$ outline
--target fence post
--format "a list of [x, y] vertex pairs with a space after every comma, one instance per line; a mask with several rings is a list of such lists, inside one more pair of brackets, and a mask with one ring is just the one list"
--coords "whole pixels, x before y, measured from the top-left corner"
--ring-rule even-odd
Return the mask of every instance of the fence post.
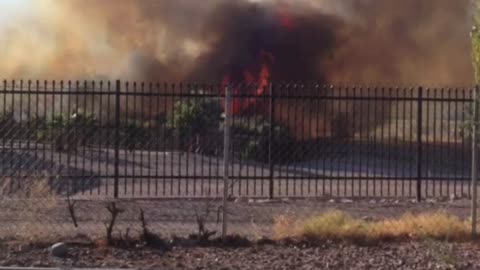
[[472, 138], [472, 154], [471, 190], [472, 197], [471, 200], [471, 218], [472, 222], [471, 227], [472, 238], [476, 238], [477, 232], [477, 187], [478, 169], [477, 165], [478, 161], [478, 147], [477, 138], [479, 115], [479, 106], [478, 102], [479, 94], [479, 86], [477, 85], [474, 90], [473, 97], [473, 114], [471, 134]]
[[422, 150], [423, 152], [422, 145], [422, 127], [423, 115], [422, 117], [423, 109], [423, 87], [419, 87], [418, 89], [418, 93], [417, 116], [417, 184], [416, 182], [417, 190], [417, 201], [421, 201], [422, 197], [422, 191], [421, 187], [422, 181]]
[[119, 188], [119, 165], [120, 131], [120, 101], [121, 85], [121, 81], [117, 79], [116, 83], [115, 92], [115, 137], [114, 148], [115, 146], [114, 153], [114, 198], [116, 199], [118, 198]]
[[274, 136], [274, 95], [273, 86], [271, 82], [269, 85], [269, 136], [268, 151], [269, 173], [269, 199], [273, 199], [274, 195], [274, 183], [273, 179], [274, 173], [274, 167], [273, 160], [272, 151]]
[[225, 88], [225, 102], [224, 135], [224, 148], [223, 159], [224, 165], [223, 163], [224, 171], [224, 192], [223, 196], [222, 217], [222, 237], [225, 241], [227, 235], [228, 215], [227, 211], [229, 182], [230, 150], [230, 122], [231, 118], [230, 114], [231, 112], [230, 108], [231, 100], [231, 89], [228, 85]]

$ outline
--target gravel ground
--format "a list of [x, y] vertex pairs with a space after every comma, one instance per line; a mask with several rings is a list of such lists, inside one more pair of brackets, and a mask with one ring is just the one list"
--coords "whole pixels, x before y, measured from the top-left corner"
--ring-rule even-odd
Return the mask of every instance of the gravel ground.
[[141, 248], [132, 249], [96, 248], [81, 246], [70, 246], [69, 255], [62, 259], [50, 257], [48, 248], [37, 247], [1, 246], [0, 265], [5, 266], [67, 267], [113, 267], [143, 269], [480, 269], [480, 245], [469, 243], [457, 244], [428, 241], [421, 242], [381, 244], [377, 246], [357, 246], [348, 244], [324, 243], [314, 247], [287, 245], [257, 245], [241, 248], [196, 247], [192, 248], [174, 248], [169, 251], [156, 250]]

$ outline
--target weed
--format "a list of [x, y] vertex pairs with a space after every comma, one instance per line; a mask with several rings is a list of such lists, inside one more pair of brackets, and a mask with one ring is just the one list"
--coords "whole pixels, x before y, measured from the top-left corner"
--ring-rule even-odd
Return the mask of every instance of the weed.
[[[119, 214], [123, 213], [125, 209], [122, 209], [118, 208], [116, 202], [111, 202], [107, 203], [106, 208], [110, 214], [110, 218], [109, 222], [105, 224], [106, 232], [106, 237], [107, 245], [112, 245], [113, 243], [113, 237], [112, 235], [116, 220]], [[126, 234], [127, 234], [128, 237], [128, 231]]]
[[141, 239], [142, 242], [149, 246], [166, 246], [166, 244], [160, 236], [153, 233], [149, 230], [146, 221], [144, 211], [143, 209], [140, 209], [140, 214], [139, 219], [141, 223], [142, 230]]
[[[197, 233], [189, 236], [191, 237], [189, 238], [194, 238], [198, 240], [200, 242], [204, 243], [210, 241], [208, 240], [218, 232], [214, 231], [211, 231], [207, 229], [206, 224], [211, 214], [214, 210], [214, 206], [213, 206], [211, 201], [206, 201], [204, 211], [199, 213], [196, 208], [195, 211], [197, 227]], [[217, 223], [219, 220], [220, 208], [218, 208], [217, 211]]]

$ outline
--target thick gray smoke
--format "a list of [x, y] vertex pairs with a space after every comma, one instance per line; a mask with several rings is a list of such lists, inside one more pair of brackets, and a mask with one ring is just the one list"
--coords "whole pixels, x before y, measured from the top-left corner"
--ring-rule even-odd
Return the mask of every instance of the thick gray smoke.
[[18, 21], [15, 27], [7, 28], [1, 37], [3, 46], [1, 73], [5, 77], [60, 78], [123, 78], [152, 81], [170, 81], [187, 80], [220, 81], [228, 73], [234, 73], [259, 65], [261, 51], [273, 55], [270, 65], [272, 78], [278, 80], [304, 80], [343, 83], [426, 84], [432, 85], [467, 84], [472, 82], [468, 35], [470, 29], [469, 0], [347, 0], [335, 1], [313, 0], [285, 1], [209, 0], [205, 1], [109, 0], [44, 0], [35, 2], [33, 15]]

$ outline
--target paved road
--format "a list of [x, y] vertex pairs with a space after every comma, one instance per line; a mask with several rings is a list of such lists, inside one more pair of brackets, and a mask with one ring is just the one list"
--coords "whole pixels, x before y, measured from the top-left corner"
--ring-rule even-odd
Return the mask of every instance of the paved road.
[[[397, 159], [388, 158], [390, 154], [369, 152], [363, 153], [358, 149], [336, 149], [336, 154], [326, 154], [324, 158], [274, 167], [274, 196], [308, 196], [331, 195], [359, 196], [396, 194], [401, 196], [414, 194], [411, 181], [401, 181], [405, 179], [415, 179], [417, 174], [417, 165], [414, 156]], [[75, 153], [54, 152], [48, 145], [29, 145], [18, 143], [12, 148], [0, 148], [0, 176], [0, 192], [9, 193], [24, 189], [29, 178], [33, 176], [48, 178], [53, 188], [63, 192], [68, 188], [72, 195], [112, 197], [114, 188], [115, 162], [115, 150], [107, 148], [92, 148], [86, 147]], [[221, 156], [209, 156], [184, 152], [138, 151], [129, 151], [121, 149], [119, 153], [119, 195], [125, 197], [200, 197], [223, 196], [223, 165]], [[234, 196], [269, 197], [270, 179], [269, 165], [265, 164], [235, 160], [231, 168], [232, 182], [231, 191]], [[460, 195], [464, 192], [464, 183], [456, 178], [468, 178], [470, 171], [467, 162], [452, 162], [451, 158], [462, 161], [459, 156], [437, 155], [436, 161], [423, 164], [423, 176], [428, 177], [433, 181], [431, 189], [441, 191], [444, 184]]]

